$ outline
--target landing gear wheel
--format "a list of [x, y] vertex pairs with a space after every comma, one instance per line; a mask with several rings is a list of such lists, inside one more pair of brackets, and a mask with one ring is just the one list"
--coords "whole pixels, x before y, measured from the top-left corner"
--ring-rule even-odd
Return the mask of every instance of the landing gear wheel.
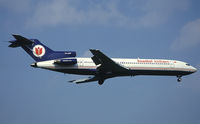
[[178, 82], [182, 82], [180, 81], [183, 79], [179, 78], [177, 80]]
[[178, 84], [177, 88], [183, 87], [182, 86], [181, 79], [182, 81], [180, 74], [178, 77], [177, 75], [177, 80]]
[[181, 80], [181, 76], [176, 76], [178, 77], [177, 81], [180, 82], [181, 82], [182, 78]]
[[99, 85], [102, 85], [104, 82], [103, 78], [102, 80], [101, 78], [98, 82]]

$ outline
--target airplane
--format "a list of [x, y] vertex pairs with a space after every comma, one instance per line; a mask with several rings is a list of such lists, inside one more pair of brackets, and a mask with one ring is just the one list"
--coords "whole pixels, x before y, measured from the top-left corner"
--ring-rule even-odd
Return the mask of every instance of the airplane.
[[84, 79], [74, 80], [68, 81], [77, 84], [98, 81], [98, 85], [102, 85], [106, 79], [112, 78], [120, 76], [127, 76], [148, 75], [173, 76], [177, 76], [177, 81], [180, 82], [182, 76], [188, 75], [193, 73], [197, 71], [197, 69], [189, 64], [188, 63], [176, 60], [158, 59], [144, 59], [136, 58], [138, 59], [116, 58], [111, 58], [109, 57], [99, 50], [95, 49], [90, 49], [90, 52], [94, 55], [90, 58], [76, 57], [76, 51], [54, 51], [43, 44], [39, 40], [35, 39], [29, 39], [22, 36], [13, 34], [14, 40], [8, 42], [12, 43], [8, 46], [12, 48], [20, 47], [24, 49], [35, 61], [31, 66], [35, 68], [40, 68], [63, 73], [83, 75], [90, 75], [89, 77]]

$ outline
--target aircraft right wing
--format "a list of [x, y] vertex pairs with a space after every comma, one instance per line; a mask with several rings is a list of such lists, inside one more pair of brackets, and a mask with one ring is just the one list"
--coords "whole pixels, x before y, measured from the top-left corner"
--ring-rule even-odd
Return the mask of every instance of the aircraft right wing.
[[116, 76], [108, 75], [103, 77], [96, 75], [95, 76], [86, 78], [84, 79], [72, 80], [68, 82], [79, 84], [82, 83], [86, 83], [96, 81], [98, 81], [98, 84], [101, 85], [103, 84], [106, 79], [111, 78]]
[[92, 77], [89, 77], [84, 79], [74, 80], [69, 81], [69, 82], [78, 84], [83, 83], [91, 82], [94, 81], [98, 81], [100, 79], [96, 76]]

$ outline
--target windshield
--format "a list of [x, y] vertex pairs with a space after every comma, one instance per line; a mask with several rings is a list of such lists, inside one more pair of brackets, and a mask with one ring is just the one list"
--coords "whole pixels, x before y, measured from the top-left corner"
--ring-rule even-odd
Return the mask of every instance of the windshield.
[[191, 65], [187, 63], [186, 65], [189, 66]]

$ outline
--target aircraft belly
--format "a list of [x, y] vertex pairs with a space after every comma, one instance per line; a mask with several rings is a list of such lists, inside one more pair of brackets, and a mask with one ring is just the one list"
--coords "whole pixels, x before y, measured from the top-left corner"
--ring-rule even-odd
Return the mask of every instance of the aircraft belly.
[[[124, 72], [117, 72], [110, 74], [106, 74], [108, 75], [123, 76], [129, 76], [133, 75], [131, 76], [138, 75], [163, 75], [170, 76], [185, 75], [187, 75], [193, 73], [188, 71], [184, 71], [168, 70], [130, 70], [130, 73]], [[97, 74], [97, 70], [95, 69], [47, 69], [49, 70], [65, 73], [71, 74], [86, 75], [95, 75]]]
[[55, 69], [51, 71], [55, 71], [65, 73], [72, 74], [85, 75], [95, 75], [96, 73], [96, 69]]
[[183, 75], [187, 75], [193, 73], [188, 71], [183, 71], [169, 70], [133, 70], [132, 73], [133, 71], [133, 75], [161, 75], [172, 76]]

